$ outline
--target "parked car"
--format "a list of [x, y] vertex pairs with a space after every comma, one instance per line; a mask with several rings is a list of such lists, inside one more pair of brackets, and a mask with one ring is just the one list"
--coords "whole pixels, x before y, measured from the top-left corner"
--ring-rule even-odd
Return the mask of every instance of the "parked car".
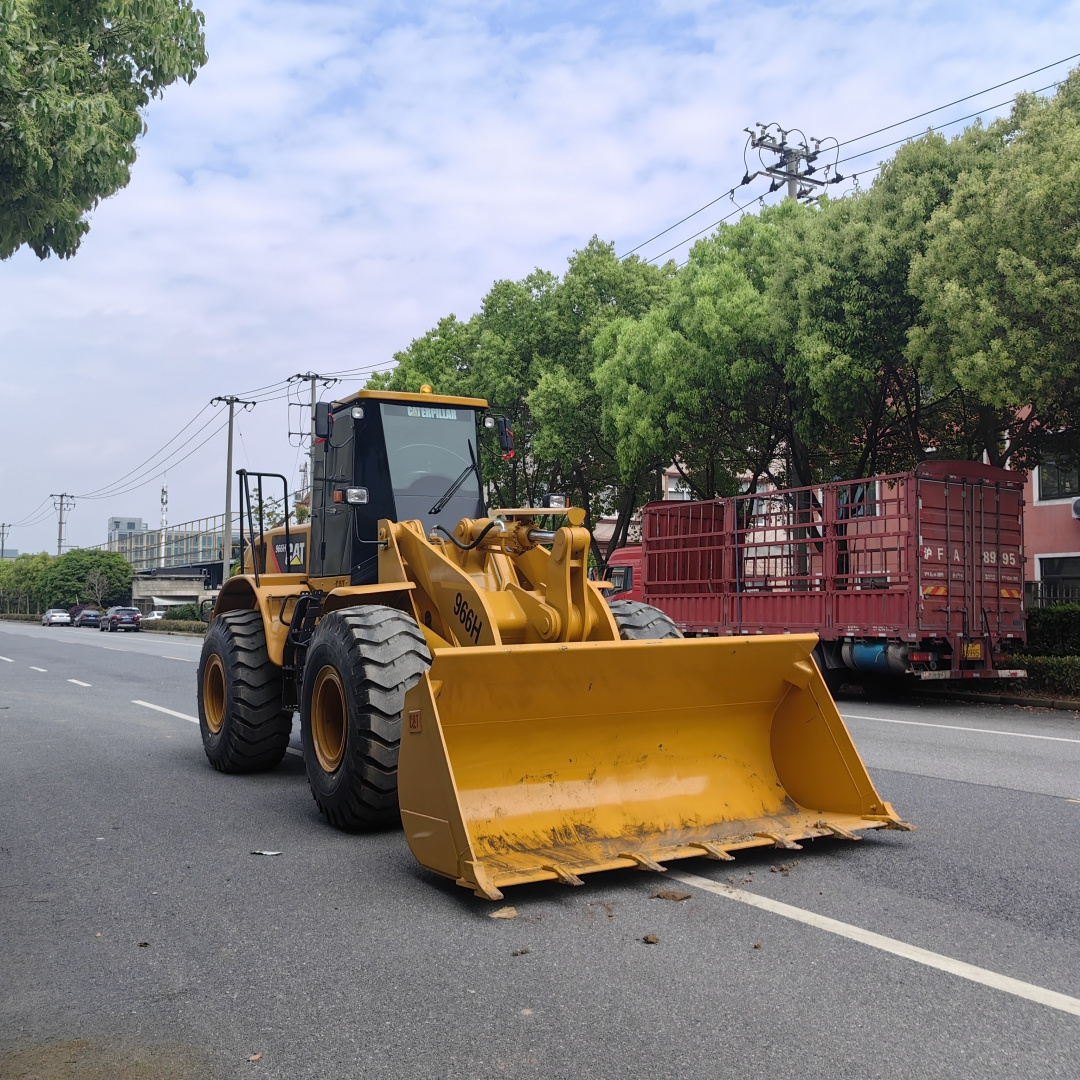
[[101, 613], [97, 609], [84, 608], [75, 617], [72, 624], [77, 627], [89, 626], [92, 627], [98, 627], [100, 623]]
[[99, 630], [113, 632], [120, 630], [126, 630], [139, 631], [141, 622], [141, 614], [137, 608], [116, 606], [109, 608], [99, 622]]
[[155, 610], [142, 617], [142, 621], [159, 621], [167, 617], [163, 611]]
[[67, 611], [63, 609], [49, 609], [42, 615], [42, 625], [46, 626], [67, 625], [71, 625], [71, 617]]

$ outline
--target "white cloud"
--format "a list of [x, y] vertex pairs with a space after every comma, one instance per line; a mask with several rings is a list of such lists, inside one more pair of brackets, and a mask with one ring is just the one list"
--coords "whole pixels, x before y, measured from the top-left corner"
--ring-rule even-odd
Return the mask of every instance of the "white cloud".
[[[435, 3], [423, 5], [216, 1], [205, 4], [210, 62], [192, 86], [174, 86], [153, 106], [131, 186], [100, 207], [77, 258], [41, 263], [25, 251], [0, 266], [0, 520], [18, 520], [51, 491], [88, 491], [121, 475], [166, 440], [212, 396], [260, 386], [297, 371], [382, 363], [449, 311], [469, 315], [495, 278], [522, 276], [538, 265], [560, 272], [571, 249], [597, 233], [625, 250], [731, 186], [742, 177], [743, 126], [761, 119], [801, 125], [811, 135], [853, 136], [1059, 58], [1080, 27], [1078, 5], [785, 3], [550, 6]], [[220, 438], [169, 475], [171, 521], [219, 512], [223, 466]], [[244, 417], [238, 463], [292, 471], [297, 454], [286, 442], [284, 402], [274, 402]], [[70, 520], [73, 543], [99, 542], [108, 514], [133, 513], [157, 520], [157, 484], [112, 501], [79, 503]], [[22, 551], [54, 545], [55, 523], [13, 536]]]

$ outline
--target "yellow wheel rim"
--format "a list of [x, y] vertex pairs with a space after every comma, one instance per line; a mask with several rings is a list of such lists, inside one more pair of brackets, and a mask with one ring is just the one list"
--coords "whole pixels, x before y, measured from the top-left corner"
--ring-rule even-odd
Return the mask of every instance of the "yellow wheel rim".
[[333, 773], [340, 765], [344, 754], [347, 735], [347, 703], [343, 684], [340, 675], [332, 665], [326, 665], [317, 674], [313, 688], [311, 703], [311, 732], [314, 749], [320, 765], [328, 773]]
[[203, 676], [203, 706], [206, 723], [211, 733], [216, 734], [221, 730], [225, 715], [225, 676], [223, 663], [219, 654], [211, 654], [205, 666]]

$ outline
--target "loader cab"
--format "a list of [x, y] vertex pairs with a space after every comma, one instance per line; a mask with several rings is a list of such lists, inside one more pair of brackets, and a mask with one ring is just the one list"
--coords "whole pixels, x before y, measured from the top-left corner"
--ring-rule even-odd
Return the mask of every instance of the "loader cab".
[[452, 531], [462, 518], [481, 518], [486, 514], [479, 474], [479, 418], [487, 403], [480, 399], [370, 391], [365, 390], [323, 411], [324, 421], [316, 415], [316, 446], [312, 492], [312, 525], [309, 565], [311, 577], [347, 578], [355, 586], [378, 581], [378, 521], [385, 518], [394, 521], [420, 520], [427, 535], [438, 525]]

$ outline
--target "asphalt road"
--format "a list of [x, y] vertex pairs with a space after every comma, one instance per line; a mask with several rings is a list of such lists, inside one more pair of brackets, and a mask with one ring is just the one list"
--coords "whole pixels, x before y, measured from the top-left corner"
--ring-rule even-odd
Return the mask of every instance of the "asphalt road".
[[[194, 716], [198, 640], [0, 623], [0, 1066], [0, 1077], [217, 1078], [709, 1078], [1078, 1077], [1080, 1067], [1080, 971], [1080, 777], [1080, 721], [1073, 714], [995, 706], [840, 703], [880, 792], [920, 831], [870, 834], [863, 842], [820, 841], [797, 853], [761, 852], [728, 864], [688, 859], [663, 877], [637, 871], [594, 875], [579, 889], [547, 884], [509, 890], [519, 918], [490, 920], [492, 905], [417, 868], [399, 831], [357, 837], [336, 833], [319, 819], [296, 754], [270, 775], [227, 778], [207, 766], [195, 723], [134, 701]], [[677, 873], [696, 881], [680, 903], [650, 897]], [[851, 940], [851, 927], [885, 936], [900, 953], [878, 939]], [[746, 899], [780, 902], [790, 907], [762, 910]], [[949, 959], [975, 966], [953, 974]]]

